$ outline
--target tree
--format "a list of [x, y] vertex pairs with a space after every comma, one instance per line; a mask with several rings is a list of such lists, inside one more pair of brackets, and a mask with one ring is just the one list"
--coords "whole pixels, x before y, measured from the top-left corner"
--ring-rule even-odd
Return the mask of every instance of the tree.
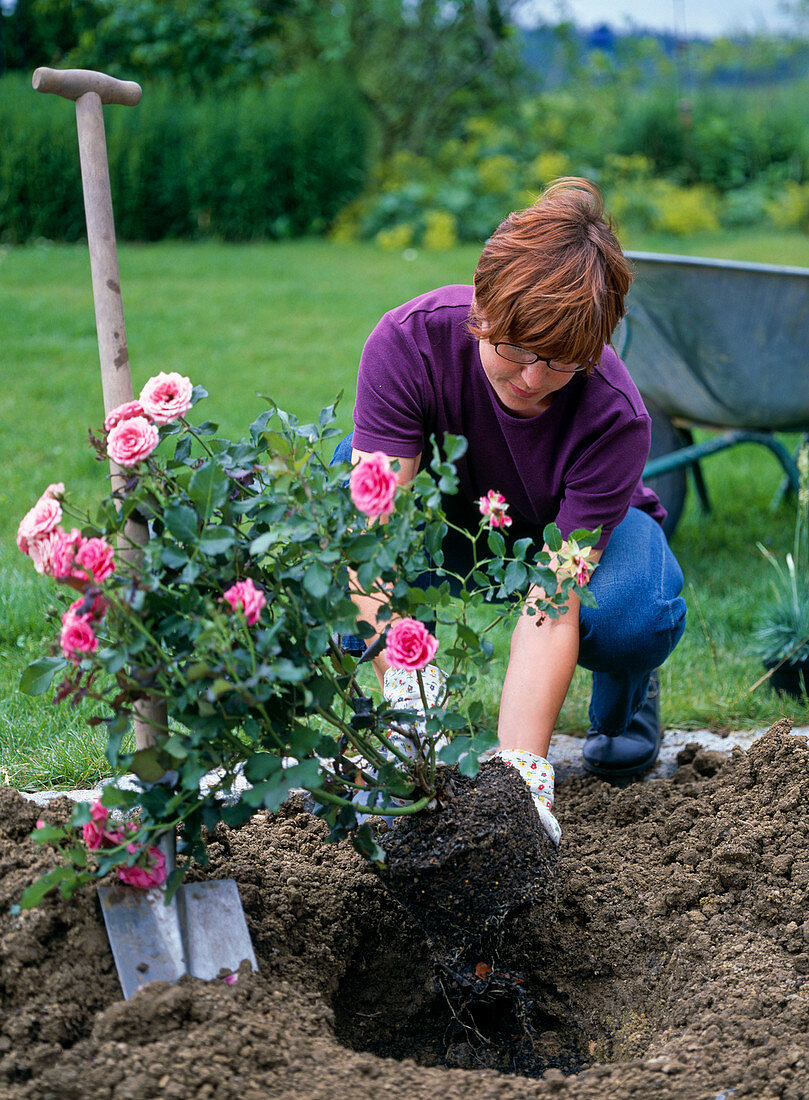
[[278, 75], [336, 70], [357, 86], [376, 121], [383, 155], [403, 146], [422, 154], [458, 131], [464, 118], [512, 103], [524, 72], [523, 43], [511, 20], [518, 0], [246, 0], [37, 0], [19, 0], [5, 35], [7, 54], [12, 40], [24, 43], [14, 51], [14, 67], [54, 64], [103, 69], [119, 76], [143, 80], [166, 77], [197, 90], [216, 84], [234, 86]]
[[346, 0], [324, 6], [322, 0], [299, 0], [280, 20], [281, 66], [293, 70], [308, 64], [337, 65], [353, 77], [377, 122], [383, 155], [403, 145], [417, 153], [427, 152], [457, 131], [464, 118], [511, 102], [523, 72], [522, 45], [511, 21], [516, 0]]
[[130, 78], [145, 80], [167, 77], [198, 90], [214, 84], [242, 84], [273, 69], [276, 51], [274, 41], [277, 17], [293, 0], [171, 0], [96, 0], [100, 13], [97, 23], [82, 34], [67, 59], [68, 63], [91, 68], [115, 68]]
[[0, 74], [4, 69], [17, 70], [32, 69], [42, 65], [57, 66], [77, 44], [81, 34], [93, 26], [100, 14], [96, 0], [83, 0], [82, 4], [71, 0], [5, 0], [0, 7]]

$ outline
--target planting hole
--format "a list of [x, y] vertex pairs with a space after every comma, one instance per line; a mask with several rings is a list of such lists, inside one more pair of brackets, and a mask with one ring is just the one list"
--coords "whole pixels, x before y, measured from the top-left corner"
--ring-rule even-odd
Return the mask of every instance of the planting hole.
[[[595, 1061], [606, 1061], [614, 1054], [611, 1036], [618, 1022], [615, 1005], [622, 1000], [620, 1020], [643, 1019], [642, 1011], [629, 1005], [611, 989], [614, 977], [597, 973], [598, 964], [591, 954], [583, 928], [577, 958], [590, 961], [586, 968], [577, 967], [578, 995], [570, 996], [570, 960], [561, 957], [577, 947], [566, 936], [564, 949], [550, 945], [550, 935], [527, 956], [526, 932], [520, 912], [511, 917], [492, 944], [456, 961], [435, 960], [428, 944], [408, 921], [393, 922], [382, 930], [359, 932], [360, 948], [333, 1000], [337, 1040], [351, 1049], [399, 1059], [411, 1059], [421, 1065], [493, 1070], [537, 1078], [551, 1068], [574, 1075]], [[553, 974], [565, 975], [564, 981], [554, 982]], [[639, 1053], [636, 1041], [632, 1053]]]

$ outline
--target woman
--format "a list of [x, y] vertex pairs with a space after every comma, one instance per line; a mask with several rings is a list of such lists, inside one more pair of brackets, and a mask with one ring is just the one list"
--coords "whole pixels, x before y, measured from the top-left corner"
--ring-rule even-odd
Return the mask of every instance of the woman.
[[[650, 445], [650, 420], [634, 382], [610, 345], [633, 275], [608, 221], [599, 189], [586, 179], [566, 178], [554, 182], [529, 209], [511, 214], [486, 243], [475, 271], [474, 285], [441, 287], [387, 313], [366, 342], [359, 369], [353, 433], [340, 446], [334, 458], [358, 460], [379, 450], [399, 462], [398, 480], [406, 485], [417, 473], [430, 436], [465, 435], [470, 447], [459, 465], [460, 493], [448, 501], [453, 522], [476, 529], [481, 518], [476, 501], [491, 489], [503, 494], [510, 508], [510, 537], [539, 536], [546, 524], [555, 520], [564, 538], [577, 529], [602, 529], [592, 559], [600, 561], [590, 584], [598, 609], [584, 608], [572, 594], [565, 616], [542, 620], [524, 613], [514, 630], [501, 699], [498, 730], [502, 759], [515, 765], [528, 782], [549, 835], [558, 843], [559, 829], [550, 811], [553, 801], [553, 771], [545, 759], [555, 723], [577, 663], [593, 671], [593, 687], [583, 757], [587, 770], [610, 779], [642, 774], [654, 764], [661, 746], [655, 671], [679, 641], [686, 621], [681, 572], [660, 527], [666, 510], [640, 479]], [[375, 665], [386, 695], [396, 707], [418, 696], [378, 658]], [[375, 624], [373, 605], [356, 596], [362, 617]], [[443, 550], [451, 561], [463, 548], [449, 537]]]

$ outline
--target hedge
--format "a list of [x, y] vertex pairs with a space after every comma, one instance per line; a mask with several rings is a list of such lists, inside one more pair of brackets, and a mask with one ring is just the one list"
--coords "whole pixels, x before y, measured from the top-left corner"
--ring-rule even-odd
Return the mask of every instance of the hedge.
[[[352, 87], [338, 77], [310, 76], [234, 93], [211, 93], [202, 98], [179, 96], [168, 86], [146, 87], [139, 107], [106, 107], [105, 122], [117, 235], [122, 239], [147, 241], [168, 237], [214, 236], [229, 240], [274, 238], [320, 232], [359, 191], [364, 183], [370, 131], [364, 108]], [[0, 242], [16, 244], [41, 238], [72, 241], [81, 238], [85, 231], [74, 111], [71, 103], [56, 97], [35, 94], [28, 81], [9, 75], [0, 81]]]

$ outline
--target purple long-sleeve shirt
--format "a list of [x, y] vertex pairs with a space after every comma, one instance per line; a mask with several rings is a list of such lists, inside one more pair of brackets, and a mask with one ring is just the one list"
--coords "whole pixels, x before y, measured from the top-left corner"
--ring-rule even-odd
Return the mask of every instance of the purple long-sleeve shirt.
[[504, 494], [515, 522], [512, 534], [540, 534], [546, 524], [555, 520], [565, 537], [577, 529], [603, 528], [598, 547], [603, 548], [631, 505], [643, 509], [661, 523], [666, 513], [656, 495], [642, 484], [641, 474], [650, 450], [650, 418], [626, 367], [611, 348], [605, 347], [600, 361], [589, 376], [577, 374], [555, 394], [549, 407], [536, 416], [523, 418], [501, 406], [482, 368], [477, 341], [466, 328], [473, 287], [456, 284], [427, 293], [385, 314], [368, 339], [361, 357], [354, 414], [354, 447], [364, 451], [381, 451], [396, 457], [430, 456], [429, 436], [442, 439], [444, 432], [466, 436], [470, 447], [458, 467], [462, 497], [467, 503], [470, 523], [480, 519], [473, 502], [492, 488]]

